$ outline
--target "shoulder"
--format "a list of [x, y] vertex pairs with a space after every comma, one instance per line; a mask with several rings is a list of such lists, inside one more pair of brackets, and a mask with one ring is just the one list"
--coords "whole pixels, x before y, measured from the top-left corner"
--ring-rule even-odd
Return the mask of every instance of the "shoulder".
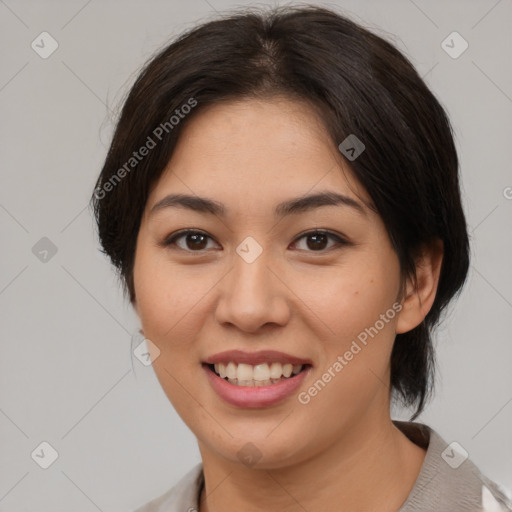
[[164, 494], [140, 507], [133, 512], [197, 512], [198, 508], [198, 499], [200, 491], [203, 485], [203, 476], [202, 465], [200, 462], [186, 474], [182, 478], [176, 485]]
[[431, 428], [420, 423], [400, 422], [394, 421], [396, 426], [415, 443], [426, 448], [427, 452], [419, 475], [411, 492], [398, 512], [429, 512], [433, 510], [449, 510], [453, 512], [512, 512], [512, 501], [504, 489], [481, 473], [477, 466], [471, 461], [465, 449], [456, 442], [448, 443], [436, 432]]

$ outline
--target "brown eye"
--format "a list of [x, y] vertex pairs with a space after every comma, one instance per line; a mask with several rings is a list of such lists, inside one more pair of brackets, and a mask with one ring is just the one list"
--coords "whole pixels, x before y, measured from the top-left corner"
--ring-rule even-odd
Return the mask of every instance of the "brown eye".
[[185, 238], [187, 247], [196, 250], [204, 249], [207, 245], [206, 236], [202, 234], [198, 233], [189, 234], [185, 235]]
[[[208, 247], [208, 240], [214, 241], [210, 236], [203, 232], [195, 230], [184, 230], [168, 237], [163, 244], [166, 247], [175, 246], [183, 251], [194, 252], [204, 252]], [[345, 245], [350, 245], [347, 241], [335, 234], [327, 231], [312, 231], [301, 236], [293, 243], [297, 245], [301, 240], [306, 239], [306, 245], [298, 248], [307, 252], [323, 252], [336, 246]], [[333, 242], [329, 245], [329, 241]]]
[[[340, 237], [332, 233], [325, 231], [314, 231], [305, 234], [298, 238], [297, 238], [295, 243], [298, 243], [299, 240], [306, 239], [305, 247], [299, 247], [300, 250], [305, 250], [311, 252], [318, 252], [323, 251], [337, 245], [345, 245], [348, 243]], [[328, 247], [329, 240], [333, 240], [336, 242]]]
[[[167, 246], [175, 245], [179, 248], [191, 252], [198, 252], [207, 248], [208, 241], [211, 237], [202, 232], [191, 230], [186, 230], [172, 236], [165, 241], [164, 245]], [[179, 241], [184, 240], [184, 242], [179, 243]]]
[[321, 249], [325, 249], [325, 248], [328, 243], [328, 236], [322, 233], [316, 233], [318, 234], [310, 235], [307, 238], [308, 240], [307, 247], [313, 250]]

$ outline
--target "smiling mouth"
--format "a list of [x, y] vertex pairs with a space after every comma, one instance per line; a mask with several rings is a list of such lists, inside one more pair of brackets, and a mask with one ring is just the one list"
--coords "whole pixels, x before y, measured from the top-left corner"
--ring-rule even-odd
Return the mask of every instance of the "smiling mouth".
[[231, 361], [230, 362], [210, 364], [206, 365], [211, 371], [221, 378], [234, 385], [244, 387], [256, 387], [267, 386], [285, 381], [294, 377], [311, 366], [308, 364], [300, 364], [282, 363], [276, 362], [253, 365], [242, 363], [239, 364]]

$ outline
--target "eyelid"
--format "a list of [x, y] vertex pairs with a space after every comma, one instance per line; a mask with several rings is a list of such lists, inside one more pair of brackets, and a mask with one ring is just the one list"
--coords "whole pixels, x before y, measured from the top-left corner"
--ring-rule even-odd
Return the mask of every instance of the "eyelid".
[[334, 245], [329, 248], [317, 251], [311, 250], [305, 252], [315, 254], [323, 254], [327, 253], [331, 250], [341, 246], [353, 245], [342, 235], [327, 229], [317, 228], [313, 229], [307, 230], [297, 235], [292, 244], [296, 243], [303, 238], [314, 235], [319, 234], [323, 234], [336, 241]]
[[205, 252], [205, 250], [194, 251], [182, 248], [176, 245], [176, 240], [189, 234], [198, 234], [203, 235], [212, 240], [214, 240], [213, 237], [206, 232], [199, 229], [190, 228], [186, 228], [173, 233], [166, 237], [160, 245], [165, 246], [163, 247], [168, 248], [171, 246], [175, 246], [179, 250], [190, 253], [195, 253], [200, 254]]
[[[293, 244], [306, 237], [318, 234], [323, 234], [335, 240], [336, 244], [330, 248], [317, 251], [310, 250], [304, 252], [323, 254], [321, 253], [326, 253], [337, 246], [353, 245], [342, 235], [327, 229], [316, 228], [314, 229], [310, 229], [303, 232], [296, 236], [292, 243]], [[210, 239], [215, 241], [213, 237], [203, 230], [191, 228], [186, 228], [173, 233], [165, 238], [161, 245], [167, 248], [174, 245], [177, 249], [185, 252], [201, 254], [206, 252], [204, 249], [195, 251], [181, 248], [175, 244], [176, 240], [189, 234], [200, 234], [205, 236]]]

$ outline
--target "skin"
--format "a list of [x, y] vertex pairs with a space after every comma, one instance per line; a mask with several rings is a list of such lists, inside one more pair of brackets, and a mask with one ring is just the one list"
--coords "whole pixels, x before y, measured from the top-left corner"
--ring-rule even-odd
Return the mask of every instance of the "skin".
[[[434, 301], [443, 249], [439, 243], [426, 248], [418, 262], [417, 286], [408, 281], [404, 296], [400, 298], [400, 266], [381, 219], [369, 206], [372, 202], [328, 136], [318, 116], [306, 104], [275, 98], [266, 100], [253, 99], [214, 105], [203, 109], [186, 126], [165, 172], [150, 193], [138, 235], [134, 268], [135, 306], [145, 336], [161, 350], [153, 364], [157, 377], [173, 406], [198, 439], [205, 477], [200, 511], [288, 511], [307, 510], [396, 511], [406, 499], [419, 473], [426, 452], [407, 439], [390, 421], [390, 357], [395, 334], [409, 331], [422, 321]], [[312, 360], [314, 366], [296, 393], [272, 407], [245, 409], [226, 404], [211, 387], [201, 364], [210, 355], [230, 349], [253, 351], [272, 349]], [[298, 392], [307, 390], [350, 346], [353, 340], [396, 303], [397, 297], [403, 309], [306, 405], [297, 400]], [[346, 194], [364, 206], [364, 215], [347, 206], [325, 206], [279, 219], [274, 216], [274, 206], [287, 199], [325, 190]], [[169, 193], [192, 194], [222, 202], [229, 212], [223, 217], [170, 206], [150, 214], [153, 206]], [[208, 235], [198, 253], [193, 240], [184, 236], [173, 246], [162, 245], [169, 235], [185, 228], [201, 230]], [[249, 235], [264, 249], [261, 255], [249, 265], [234, 250]], [[318, 250], [307, 233], [318, 228], [329, 230], [351, 242], [345, 246], [328, 237]], [[262, 457], [252, 468], [241, 463], [236, 454], [248, 442], [254, 443]]]

